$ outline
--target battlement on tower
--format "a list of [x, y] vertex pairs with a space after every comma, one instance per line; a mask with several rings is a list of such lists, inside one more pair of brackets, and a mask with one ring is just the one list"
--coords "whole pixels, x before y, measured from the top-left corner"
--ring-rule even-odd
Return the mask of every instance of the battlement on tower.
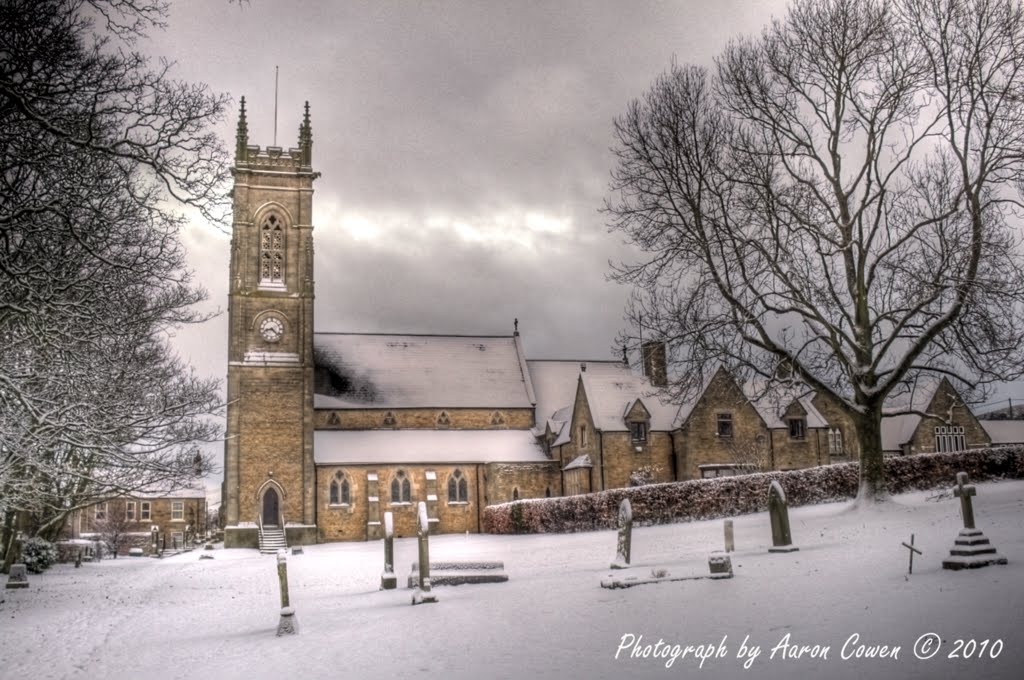
[[302, 167], [302, 150], [295, 148], [286, 150], [281, 147], [273, 146], [261, 147], [257, 145], [246, 145], [244, 156], [236, 158], [236, 166], [274, 170], [296, 171]]

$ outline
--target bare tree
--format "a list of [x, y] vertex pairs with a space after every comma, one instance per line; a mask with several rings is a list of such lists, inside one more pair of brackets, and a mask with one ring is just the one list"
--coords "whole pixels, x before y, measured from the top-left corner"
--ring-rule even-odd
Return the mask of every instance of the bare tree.
[[883, 409], [901, 400], [918, 381], [947, 376], [968, 392], [1020, 376], [1024, 367], [1024, 284], [1017, 217], [1024, 159], [1024, 15], [1015, 0], [797, 0], [758, 37], [733, 40], [717, 58], [713, 70], [674, 65], [616, 122], [617, 158], [607, 207], [611, 226], [646, 254], [640, 261], [617, 266], [613, 277], [636, 288], [629, 316], [669, 342], [677, 397], [691, 395], [708, 368], [720, 364], [768, 389], [777, 381], [797, 381], [842, 403], [852, 416], [859, 441], [862, 498], [886, 494], [880, 437]]
[[227, 99], [199, 85], [173, 80], [167, 62], [154, 66], [134, 48], [148, 29], [165, 21], [168, 6], [160, 0], [0, 0], [0, 183], [0, 453], [0, 515], [31, 515], [34, 530], [52, 537], [70, 511], [121, 493], [170, 491], [187, 485], [213, 467], [197, 444], [217, 438], [220, 426], [206, 417], [218, 408], [217, 382], [198, 379], [172, 351], [167, 341], [175, 326], [204, 320], [191, 308], [207, 294], [192, 283], [178, 233], [186, 218], [179, 208], [218, 222], [227, 216], [228, 156], [210, 128], [224, 116]]
[[[125, 501], [112, 501], [108, 503], [106, 515], [103, 519], [95, 521], [93, 527], [103, 544], [116, 559], [122, 548], [136, 545], [141, 539], [133, 529], [138, 529], [134, 521], [129, 519], [125, 511]], [[148, 538], [148, 534], [144, 534], [145, 538]]]

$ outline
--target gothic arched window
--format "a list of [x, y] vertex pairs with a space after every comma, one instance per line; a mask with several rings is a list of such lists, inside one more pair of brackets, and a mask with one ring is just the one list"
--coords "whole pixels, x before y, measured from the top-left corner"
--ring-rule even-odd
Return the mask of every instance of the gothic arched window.
[[260, 230], [260, 283], [283, 284], [285, 272], [285, 238], [283, 222], [275, 214], [271, 213], [263, 220]]
[[468, 503], [468, 482], [461, 470], [456, 469], [448, 479], [448, 499], [449, 503]]
[[342, 472], [338, 472], [332, 480], [330, 486], [330, 494], [329, 501], [331, 505], [349, 505], [351, 502], [351, 484], [346, 475]]
[[411, 483], [408, 477], [404, 471], [399, 470], [396, 474], [391, 483], [391, 503], [411, 503]]

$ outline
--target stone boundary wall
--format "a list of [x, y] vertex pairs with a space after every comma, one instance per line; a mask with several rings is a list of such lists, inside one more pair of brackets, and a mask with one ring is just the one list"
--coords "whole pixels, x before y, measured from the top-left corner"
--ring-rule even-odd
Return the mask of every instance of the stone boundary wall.
[[[766, 511], [770, 481], [777, 479], [783, 486], [790, 506], [805, 505], [848, 500], [856, 496], [859, 483], [859, 463], [846, 463], [782, 472], [771, 472], [616, 489], [595, 493], [545, 499], [523, 500], [486, 507], [483, 514], [483, 532], [498, 534], [525, 533], [563, 533], [607, 529], [617, 527], [619, 503], [625, 498], [630, 498], [635, 523], [647, 525], [710, 519]], [[1015, 446], [886, 458], [885, 467], [890, 493], [897, 493], [954, 486], [956, 471], [966, 471], [972, 481], [1024, 478], [1024, 447]]]

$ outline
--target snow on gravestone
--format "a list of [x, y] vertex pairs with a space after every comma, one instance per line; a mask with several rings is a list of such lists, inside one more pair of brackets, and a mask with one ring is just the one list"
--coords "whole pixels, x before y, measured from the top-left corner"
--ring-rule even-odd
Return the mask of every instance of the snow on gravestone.
[[394, 541], [393, 518], [393, 513], [389, 511], [384, 513], [384, 546], [385, 550], [384, 561], [384, 569], [381, 576], [381, 590], [390, 589], [395, 589], [397, 586], [397, 580], [394, 570]]
[[792, 544], [792, 540], [788, 512], [788, 506], [784, 490], [778, 480], [773, 480], [770, 485], [768, 502], [773, 545], [768, 552], [791, 552], [799, 549]]
[[297, 634], [298, 630], [298, 624], [295, 615], [295, 609], [290, 606], [289, 599], [287, 576], [287, 558], [285, 550], [282, 549], [277, 552], [277, 560], [281, 602], [281, 606], [279, 622], [277, 630], [277, 636]]
[[632, 517], [631, 504], [628, 498], [624, 498], [620, 503], [618, 517], [618, 525], [617, 550], [615, 560], [611, 563], [610, 568], [615, 569], [625, 569], [630, 566], [631, 550], [631, 541]]
[[412, 605], [437, 602], [436, 596], [431, 591], [429, 551], [429, 520], [425, 501], [420, 501], [418, 505], [418, 518], [419, 586], [412, 598]]

